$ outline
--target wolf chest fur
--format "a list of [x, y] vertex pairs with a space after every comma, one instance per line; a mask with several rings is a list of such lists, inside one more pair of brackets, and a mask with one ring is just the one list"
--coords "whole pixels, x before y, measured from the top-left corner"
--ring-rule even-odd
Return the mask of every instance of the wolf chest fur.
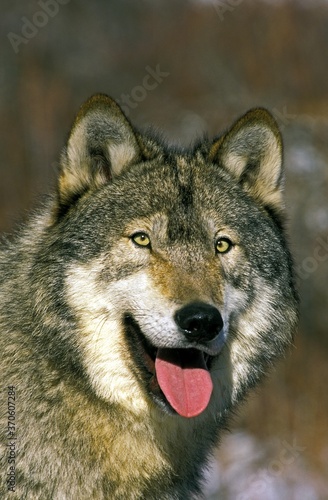
[[[173, 499], [200, 498], [204, 468], [234, 409], [290, 344], [297, 321], [297, 296], [294, 288], [291, 257], [284, 236], [283, 176], [281, 135], [273, 118], [263, 109], [250, 110], [225, 133], [214, 140], [204, 140], [187, 149], [172, 148], [156, 138], [136, 131], [113, 100], [103, 94], [90, 97], [77, 115], [62, 157], [57, 188], [10, 242], [3, 243], [0, 255], [1, 380], [4, 387], [14, 387], [19, 425], [17, 457], [14, 468], [14, 491], [3, 473], [1, 477], [0, 498], [69, 500], [74, 499]], [[1, 453], [1, 471], [8, 471], [7, 454]], [[2, 443], [8, 439], [4, 417]], [[7, 415], [7, 407], [2, 398], [1, 415]]]

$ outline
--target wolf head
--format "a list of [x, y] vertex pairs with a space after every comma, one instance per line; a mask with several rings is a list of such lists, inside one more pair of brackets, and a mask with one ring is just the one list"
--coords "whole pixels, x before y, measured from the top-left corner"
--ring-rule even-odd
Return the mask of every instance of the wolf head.
[[[296, 321], [297, 301], [293, 281], [290, 256], [284, 240], [282, 224], [284, 210], [282, 198], [282, 145], [279, 130], [272, 116], [264, 109], [251, 110], [234, 124], [225, 134], [211, 142], [205, 141], [187, 150], [167, 147], [155, 138], [135, 131], [116, 103], [106, 95], [96, 95], [83, 105], [74, 123], [62, 160], [57, 199], [53, 207], [50, 244], [42, 250], [38, 265], [44, 267], [46, 292], [65, 306], [66, 322], [59, 318], [57, 328], [68, 347], [62, 359], [78, 352], [79, 364], [93, 391], [101, 398], [113, 404], [123, 405], [136, 412], [164, 412], [176, 418], [223, 414], [237, 403], [260, 378], [274, 359], [282, 353], [291, 340]], [[48, 352], [53, 341], [49, 334]], [[49, 253], [55, 266], [49, 265]]]

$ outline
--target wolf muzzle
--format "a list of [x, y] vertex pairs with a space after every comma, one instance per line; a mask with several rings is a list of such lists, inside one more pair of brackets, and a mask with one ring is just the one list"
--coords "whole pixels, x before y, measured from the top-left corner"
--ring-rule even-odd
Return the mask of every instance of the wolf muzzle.
[[209, 357], [205, 348], [218, 353], [224, 340], [220, 334], [223, 328], [223, 320], [217, 308], [209, 304], [200, 301], [190, 303], [179, 309], [174, 315], [175, 322], [187, 341], [195, 346], [183, 349], [179, 348], [171, 349], [161, 348], [156, 352], [155, 366], [157, 381], [165, 397], [175, 411], [182, 417], [196, 417], [207, 408], [213, 391], [213, 383], [209, 368]]

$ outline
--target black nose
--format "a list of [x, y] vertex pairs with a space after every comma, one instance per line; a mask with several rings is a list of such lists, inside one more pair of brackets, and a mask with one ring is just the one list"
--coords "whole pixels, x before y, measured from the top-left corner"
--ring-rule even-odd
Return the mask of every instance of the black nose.
[[191, 341], [209, 341], [215, 338], [219, 333], [223, 326], [223, 321], [220, 313], [214, 306], [201, 302], [195, 302], [187, 305], [177, 311], [174, 317], [175, 321], [179, 327], [184, 333], [187, 339]]

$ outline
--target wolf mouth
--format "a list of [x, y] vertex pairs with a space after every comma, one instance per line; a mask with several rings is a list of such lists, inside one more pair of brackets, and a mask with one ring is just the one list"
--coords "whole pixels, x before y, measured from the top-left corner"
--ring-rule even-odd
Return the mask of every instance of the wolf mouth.
[[184, 417], [193, 417], [199, 415], [208, 405], [213, 387], [210, 372], [211, 365], [214, 357], [196, 348], [158, 348], [151, 344], [145, 336], [135, 318], [130, 314], [125, 314], [124, 319], [125, 331], [131, 357], [133, 361], [133, 369], [138, 379], [142, 381], [143, 386], [156, 404], [165, 412], [171, 414], [178, 414]]

